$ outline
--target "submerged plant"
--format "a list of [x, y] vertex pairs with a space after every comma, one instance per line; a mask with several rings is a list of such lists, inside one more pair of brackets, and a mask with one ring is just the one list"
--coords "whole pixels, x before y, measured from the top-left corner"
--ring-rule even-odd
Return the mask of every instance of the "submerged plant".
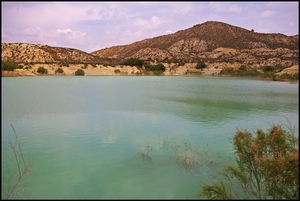
[[142, 157], [147, 159], [151, 161], [152, 159], [152, 149], [149, 145], [148, 143], [146, 148], [144, 147], [142, 147], [139, 153], [143, 156]]
[[194, 167], [195, 166], [197, 162], [195, 157], [190, 154], [186, 152], [184, 152], [180, 154], [177, 157], [177, 162], [184, 167], [189, 169]]

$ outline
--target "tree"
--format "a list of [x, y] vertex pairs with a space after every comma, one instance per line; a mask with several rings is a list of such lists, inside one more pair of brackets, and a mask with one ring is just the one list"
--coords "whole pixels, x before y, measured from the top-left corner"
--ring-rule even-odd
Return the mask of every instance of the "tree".
[[292, 129], [289, 131], [285, 130], [281, 125], [273, 125], [267, 132], [257, 129], [255, 136], [246, 130], [243, 131], [238, 129], [236, 132], [232, 142], [234, 149], [236, 152], [236, 160], [237, 166], [228, 165], [225, 169], [225, 173], [224, 175], [227, 183], [222, 180], [217, 181], [211, 185], [203, 185], [196, 197], [203, 196], [212, 199], [299, 199], [299, 152], [298, 148], [299, 144], [298, 140], [293, 134]]
[[3, 71], [14, 71], [14, 69], [21, 69], [24, 67], [21, 65], [19, 65], [13, 62], [7, 61], [6, 62], [4, 61], [1, 62], [1, 67]]
[[140, 59], [136, 58], [130, 58], [126, 60], [122, 63], [125, 65], [140, 67], [142, 67], [144, 65], [144, 61]]

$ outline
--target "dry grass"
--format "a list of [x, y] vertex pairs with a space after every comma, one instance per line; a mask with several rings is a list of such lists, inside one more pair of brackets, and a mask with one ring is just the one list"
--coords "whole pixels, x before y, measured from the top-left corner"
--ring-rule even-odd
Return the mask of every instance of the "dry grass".
[[14, 156], [10, 159], [15, 163], [16, 167], [16, 171], [11, 173], [8, 169], [8, 178], [6, 182], [5, 180], [5, 185], [6, 187], [5, 192], [6, 193], [2, 192], [2, 199], [15, 199], [25, 192], [27, 188], [26, 183], [27, 176], [31, 173], [30, 172], [32, 166], [32, 162], [30, 161], [28, 162], [23, 152], [23, 145], [20, 140], [12, 124], [10, 124], [15, 136], [15, 143], [9, 142], [2, 142], [2, 144], [7, 145], [12, 152]]

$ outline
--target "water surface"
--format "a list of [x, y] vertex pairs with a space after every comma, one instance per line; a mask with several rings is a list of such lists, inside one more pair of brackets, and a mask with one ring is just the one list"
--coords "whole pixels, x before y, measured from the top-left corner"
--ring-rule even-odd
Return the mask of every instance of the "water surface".
[[[33, 162], [31, 173], [27, 180], [27, 191], [20, 197], [29, 198], [170, 198], [192, 198], [201, 183], [209, 182], [206, 178], [214, 174], [226, 163], [233, 161], [233, 151], [229, 140], [233, 135], [237, 128], [246, 129], [252, 132], [257, 128], [267, 129], [273, 124], [288, 123], [296, 127], [298, 134], [298, 84], [278, 82], [270, 82], [237, 78], [201, 77], [109, 76], [60, 77], [2, 77], [2, 141], [14, 141], [13, 131], [9, 124], [12, 124], [24, 146], [24, 152]], [[12, 156], [8, 149], [2, 148], [2, 193], [9, 173], [13, 171], [15, 166], [11, 161]], [[177, 157], [184, 152], [188, 153], [197, 160], [197, 165], [190, 170], [179, 165]], [[142, 157], [140, 150], [149, 148], [152, 160]]]

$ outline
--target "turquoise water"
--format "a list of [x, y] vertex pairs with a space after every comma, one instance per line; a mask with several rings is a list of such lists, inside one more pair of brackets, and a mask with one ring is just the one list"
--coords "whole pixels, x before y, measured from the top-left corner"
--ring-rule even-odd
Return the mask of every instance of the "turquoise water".
[[[26, 180], [26, 191], [19, 197], [24, 198], [109, 198], [113, 199], [124, 198], [192, 198], [202, 183], [206, 183], [224, 164], [233, 162], [233, 152], [230, 140], [237, 128], [246, 129], [253, 132], [258, 128], [267, 129], [273, 124], [281, 123], [295, 126], [298, 135], [299, 103], [299, 85], [281, 82], [270, 82], [237, 78], [201, 77], [109, 76], [59, 77], [2, 77], [2, 141], [15, 142], [14, 133], [10, 125], [12, 124], [23, 145], [23, 151], [28, 161], [33, 162], [30, 174]], [[9, 176], [15, 169], [10, 150], [2, 146], [2, 197], [4, 196]], [[187, 153], [194, 157], [196, 165], [190, 169], [182, 167], [177, 159], [183, 153]], [[142, 156], [141, 152], [148, 149], [151, 160]]]

